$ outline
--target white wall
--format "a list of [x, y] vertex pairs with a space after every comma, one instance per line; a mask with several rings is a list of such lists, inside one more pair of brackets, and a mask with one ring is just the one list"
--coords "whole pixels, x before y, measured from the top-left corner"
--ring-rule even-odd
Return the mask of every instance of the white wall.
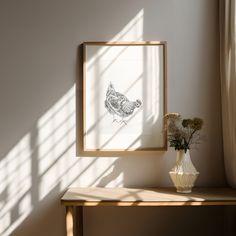
[[[195, 166], [201, 173], [195, 185], [202, 186], [216, 186], [225, 184], [222, 154], [219, 66], [218, 15], [218, 1], [212, 0], [137, 0], [133, 1], [89, 0], [44, 0], [40, 1], [32, 0], [2, 0], [0, 4], [0, 115], [0, 234], [4, 236], [9, 235], [25, 236], [30, 235], [59, 236], [65, 233], [64, 210], [60, 205], [59, 198], [68, 186], [166, 186], [171, 185], [168, 172], [174, 164], [175, 154], [173, 150], [150, 157], [96, 157], [76, 157], [75, 150], [75, 82], [79, 75], [78, 66], [80, 56], [77, 48], [83, 41], [130, 40], [168, 40], [168, 110], [181, 112], [184, 116], [198, 116], [204, 119], [204, 139], [198, 150], [193, 150], [191, 154]], [[103, 208], [85, 210], [85, 236], [128, 235], [160, 235], [164, 236], [176, 234], [189, 235], [189, 228], [195, 229], [191, 235], [222, 235], [223, 225], [223, 209], [219, 207], [187, 208], [161, 208], [123, 209]], [[81, 115], [82, 109], [78, 107], [77, 113]], [[182, 227], [183, 222], [187, 222], [187, 228]], [[78, 93], [82, 91], [78, 86]]]

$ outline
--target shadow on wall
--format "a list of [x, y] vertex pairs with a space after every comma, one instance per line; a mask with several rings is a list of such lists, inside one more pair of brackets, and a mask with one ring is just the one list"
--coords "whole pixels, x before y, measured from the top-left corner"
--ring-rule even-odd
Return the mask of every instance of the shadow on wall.
[[[122, 158], [88, 158], [84, 160], [75, 157], [75, 97], [75, 85], [64, 95], [42, 116], [38, 120], [34, 125], [30, 132], [25, 135], [1, 160], [0, 168], [1, 170], [1, 188], [0, 203], [1, 207], [0, 220], [1, 225], [0, 230], [0, 234], [4, 236], [11, 235], [33, 235], [40, 226], [40, 234], [45, 235], [60, 235], [64, 231], [58, 225], [64, 225], [63, 209], [60, 205], [60, 197], [62, 192], [69, 186], [74, 183], [83, 186], [115, 186], [132, 185], [129, 180], [140, 178], [140, 185], [142, 185], [141, 174], [143, 170], [136, 171], [133, 166], [133, 159], [129, 158], [124, 161]], [[139, 163], [144, 169], [148, 169], [157, 168], [150, 162], [146, 162], [146, 159], [137, 157], [135, 161]], [[155, 179], [151, 175], [149, 179]], [[48, 222], [45, 224], [45, 216]], [[41, 228], [42, 224], [46, 226]]]
[[[84, 186], [134, 186], [155, 185], [158, 176], [159, 183], [166, 183], [165, 160], [154, 157], [148, 161], [143, 157], [112, 158], [76, 158], [75, 149], [76, 144], [75, 131], [75, 99], [76, 89], [74, 83], [78, 75], [71, 74], [79, 64], [74, 55], [79, 42], [90, 40], [145, 40], [144, 36], [153, 39], [170, 39], [172, 35], [173, 23], [171, 16], [173, 8], [172, 1], [146, 1], [139, 0], [134, 3], [101, 0], [96, 6], [94, 1], [73, 1], [69, 2], [49, 0], [35, 7], [36, 1], [13, 2], [9, 0], [2, 4], [0, 10], [1, 19], [0, 24], [6, 32], [1, 35], [1, 39], [7, 43], [0, 43], [3, 66], [1, 72], [9, 69], [8, 77], [1, 74], [0, 100], [1, 108], [1, 126], [0, 173], [0, 235], [5, 236], [52, 235], [63, 236], [65, 231], [64, 220], [64, 210], [60, 205], [60, 197], [67, 187], [71, 185]], [[167, 214], [165, 209], [166, 222], [171, 214]], [[144, 15], [147, 8], [149, 13], [145, 15], [145, 22]], [[217, 114], [210, 109], [208, 113]], [[146, 225], [149, 226], [149, 217]], [[212, 7], [204, 7], [205, 10]], [[138, 224], [134, 224], [135, 230]]]
[[[122, 160], [117, 158], [97, 159], [88, 158], [83, 160], [75, 157], [75, 98], [76, 90], [75, 85], [71, 85], [71, 87], [45, 113], [37, 118], [35, 123], [28, 128], [29, 131], [23, 130], [24, 136], [19, 139], [14, 146], [9, 146], [7, 152], [5, 148], [1, 150], [0, 171], [0, 233], [2, 236], [15, 235], [40, 235], [57, 235], [64, 235], [64, 210], [60, 205], [60, 198], [63, 191], [69, 186], [74, 183], [81, 186], [92, 186], [96, 185], [105, 186], [121, 186], [125, 184], [125, 178], [123, 165]], [[141, 10], [130, 21], [112, 40], [142, 40], [143, 24], [143, 10]], [[14, 129], [12, 133], [5, 137], [10, 137], [9, 144], [12, 140], [11, 135], [14, 135]], [[31, 123], [30, 114], [24, 119]], [[127, 168], [132, 168], [132, 161], [128, 162]], [[14, 116], [18, 115], [16, 110]], [[103, 166], [99, 164], [103, 162]], [[80, 56], [76, 59], [79, 60]]]
[[[79, 163], [74, 157], [75, 141], [75, 107], [74, 102], [75, 98], [74, 85], [55, 105], [38, 120], [33, 129], [22, 138], [1, 161], [0, 167], [1, 171], [1, 190], [0, 201], [1, 207], [0, 220], [1, 224], [0, 231], [0, 235], [20, 234], [22, 228], [29, 227], [27, 233], [30, 236], [30, 225], [34, 222], [37, 224], [44, 220], [44, 214], [48, 214], [51, 210], [55, 214], [62, 215], [59, 205], [58, 193], [64, 190], [67, 186], [71, 184], [77, 176], [73, 171], [75, 163]], [[42, 233], [47, 229], [41, 228]], [[49, 232], [45, 231], [45, 235], [48, 234]], [[47, 203], [51, 205], [46, 207]], [[26, 217], [27, 219], [23, 224]]]

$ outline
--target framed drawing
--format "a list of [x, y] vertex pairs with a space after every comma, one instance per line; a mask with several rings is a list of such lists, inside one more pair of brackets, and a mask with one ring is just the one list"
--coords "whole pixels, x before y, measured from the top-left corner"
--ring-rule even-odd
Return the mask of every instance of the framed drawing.
[[164, 121], [164, 116], [167, 110], [166, 93], [166, 42], [85, 42], [83, 45], [83, 151], [123, 152], [138, 151], [158, 151], [167, 149], [167, 140]]

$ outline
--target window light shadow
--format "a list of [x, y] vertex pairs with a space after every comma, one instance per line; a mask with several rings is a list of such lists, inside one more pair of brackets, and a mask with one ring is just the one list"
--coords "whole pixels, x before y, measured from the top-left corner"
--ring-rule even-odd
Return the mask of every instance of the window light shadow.
[[[38, 125], [22, 138], [22, 140], [1, 160], [0, 165], [1, 174], [0, 177], [1, 181], [0, 190], [0, 203], [1, 207], [0, 218], [0, 235], [9, 235], [29, 216], [34, 208], [39, 206], [44, 197], [47, 197], [57, 186], [61, 184], [62, 178], [72, 169], [76, 159], [71, 159], [75, 143], [74, 130], [75, 125], [71, 118], [76, 113], [73, 110], [75, 97], [74, 92], [74, 88], [68, 91], [67, 95], [63, 98], [42, 117], [43, 122]], [[46, 150], [49, 146], [54, 149], [54, 157], [52, 153], [45, 158], [43, 154], [42, 149]], [[41, 142], [39, 136], [45, 134], [44, 129], [49, 132]], [[41, 162], [44, 162], [44, 170], [40, 175], [40, 168]], [[68, 168], [64, 164], [70, 155]], [[54, 181], [49, 183], [53, 176]], [[68, 107], [72, 112], [68, 112]], [[46, 190], [43, 186], [47, 185]], [[48, 123], [51, 124], [49, 128]]]
[[[112, 139], [116, 137], [124, 127], [126, 127], [125, 123], [124, 125], [123, 123], [120, 128], [108, 139], [100, 146], [100, 150], [101, 149], [105, 148], [107, 144], [109, 144], [112, 140]], [[129, 122], [136, 117], [138, 113], [141, 112], [142, 108], [141, 108], [126, 121]]]
[[[21, 234], [22, 236], [26, 232], [25, 227], [32, 223], [31, 220], [37, 218], [35, 224], [40, 224], [43, 220], [45, 214], [54, 215], [63, 215], [59, 200], [61, 193], [69, 186], [75, 183], [86, 186], [90, 186], [108, 181], [106, 185], [112, 184], [121, 186], [124, 182], [122, 170], [116, 180], [102, 180], [104, 175], [115, 172], [113, 168], [116, 157], [105, 161], [106, 165], [100, 165], [100, 162], [105, 160], [80, 158], [76, 158], [75, 149], [75, 120], [79, 115], [75, 113], [75, 86], [73, 86], [44, 114], [39, 118], [31, 129], [12, 147], [10, 151], [3, 156], [0, 161], [0, 205], [1, 209], [0, 216], [0, 235], [4, 236]], [[142, 40], [143, 26], [143, 9], [110, 41], [130, 39]], [[126, 93], [132, 88], [139, 79], [139, 78], [124, 92]], [[27, 233], [33, 235], [32, 229], [28, 228]], [[103, 119], [103, 114], [99, 114], [98, 119]], [[90, 180], [87, 176], [91, 176]]]
[[[142, 40], [143, 36], [143, 29], [144, 11], [142, 10], [140, 10], [137, 14], [121, 31], [110, 40], [109, 39], [110, 42], [117, 41], [126, 41], [128, 40], [126, 39], [131, 37], [137, 41]], [[98, 53], [98, 57], [95, 56], [89, 60], [89, 64], [88, 69], [91, 69], [92, 66], [94, 66], [94, 64], [98, 62], [99, 58], [103, 56], [107, 53], [109, 49], [107, 48]]]

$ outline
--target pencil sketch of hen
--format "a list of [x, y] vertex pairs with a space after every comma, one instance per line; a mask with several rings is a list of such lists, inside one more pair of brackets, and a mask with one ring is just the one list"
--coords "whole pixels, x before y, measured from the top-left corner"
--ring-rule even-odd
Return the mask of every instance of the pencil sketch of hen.
[[113, 123], [114, 121], [127, 124], [126, 120], [125, 119], [132, 115], [135, 109], [135, 108], [139, 108], [142, 104], [142, 102], [138, 99], [135, 101], [131, 101], [124, 95], [123, 94], [116, 91], [112, 83], [110, 81], [106, 94], [105, 107], [112, 116], [113, 114]]

